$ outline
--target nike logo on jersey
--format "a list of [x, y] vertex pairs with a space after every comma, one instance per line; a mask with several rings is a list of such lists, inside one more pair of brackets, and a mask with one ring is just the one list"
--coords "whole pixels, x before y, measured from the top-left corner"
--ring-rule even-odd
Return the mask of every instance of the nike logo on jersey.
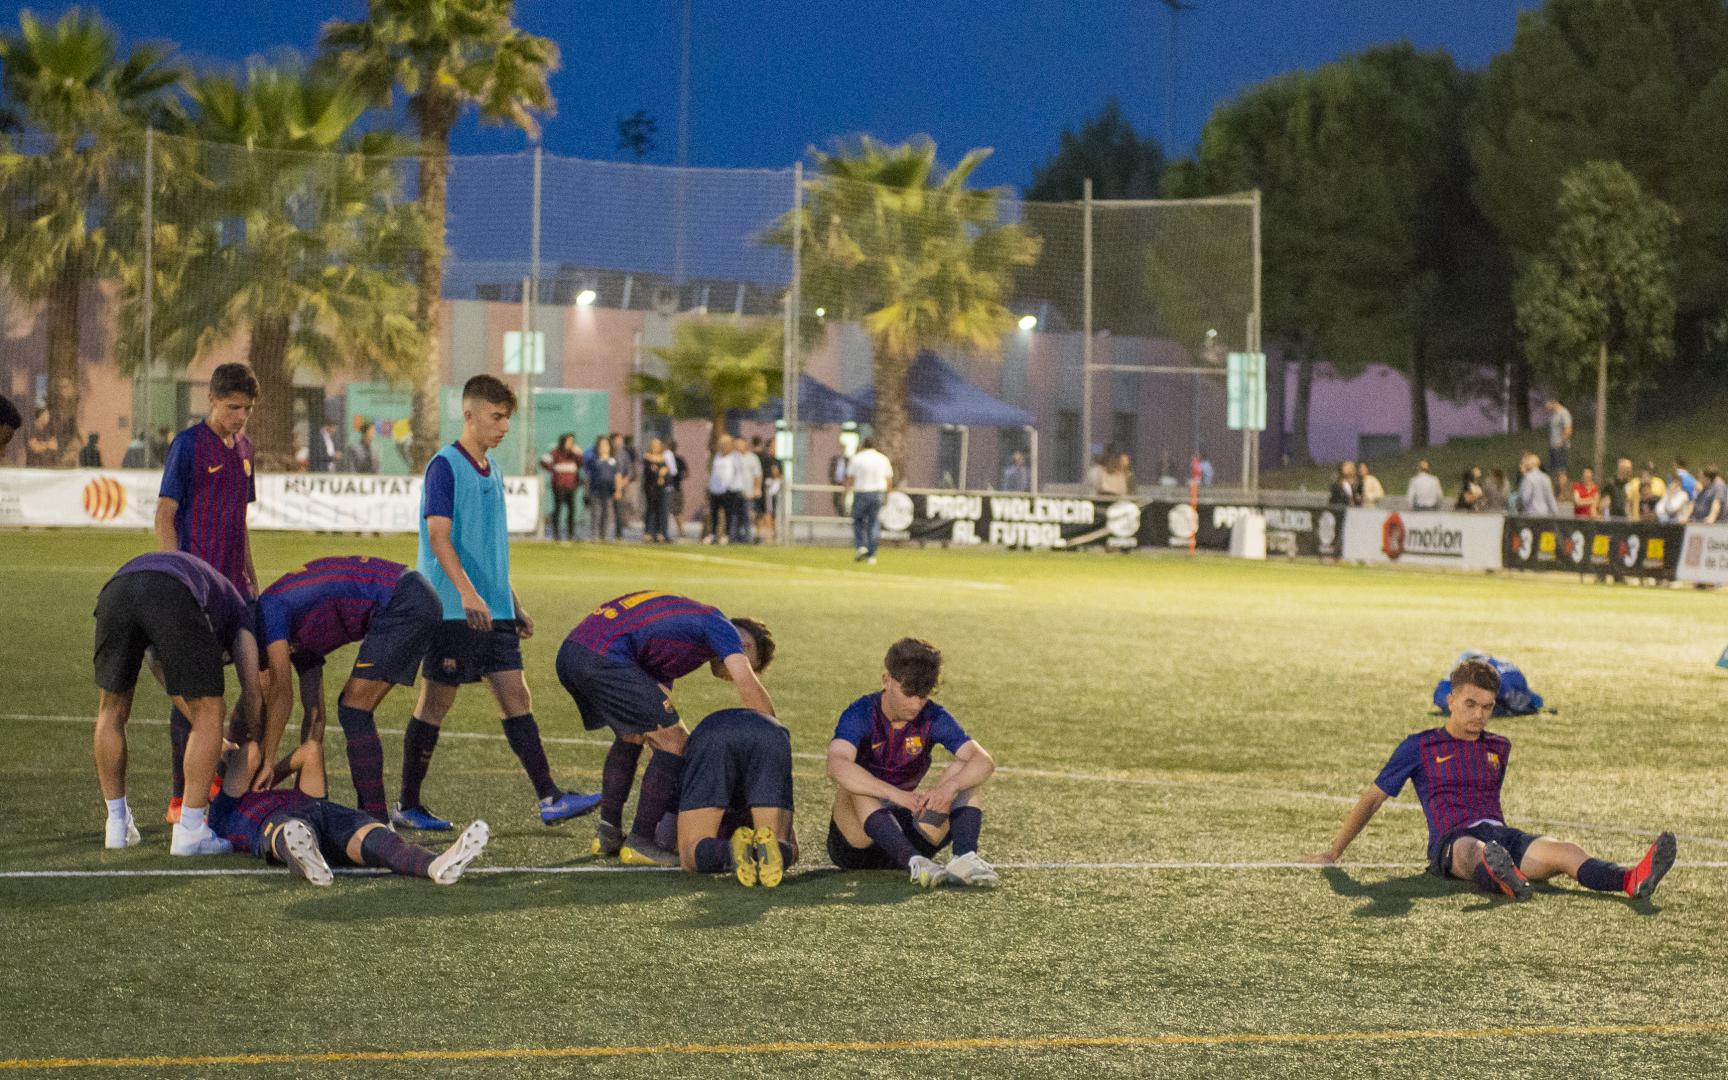
[[1453, 759], [1457, 754], [1435, 758], [1435, 764], [1442, 764]]
[[369, 668], [375, 665], [371, 662], [358, 662], [354, 665], [356, 669], [363, 668]]
[[219, 464], [217, 465], [207, 467], [207, 473], [213, 474], [219, 471], [224, 466]]

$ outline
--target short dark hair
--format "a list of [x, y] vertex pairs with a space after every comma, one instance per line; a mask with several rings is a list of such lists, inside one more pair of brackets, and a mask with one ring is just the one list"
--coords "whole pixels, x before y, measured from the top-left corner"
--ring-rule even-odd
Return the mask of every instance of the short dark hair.
[[916, 697], [928, 697], [937, 689], [941, 678], [942, 653], [928, 642], [913, 638], [902, 638], [890, 647], [884, 659], [884, 668], [892, 679], [909, 695]]
[[1463, 686], [1471, 686], [1497, 694], [1500, 687], [1500, 675], [1488, 661], [1478, 658], [1462, 660], [1452, 672], [1450, 678], [1454, 693]]
[[0, 396], [0, 426], [15, 429], [21, 428], [23, 424], [22, 417], [14, 404], [4, 396]]
[[749, 618], [733, 618], [729, 621], [739, 630], [750, 635], [756, 646], [756, 662], [753, 669], [759, 673], [765, 670], [770, 664], [775, 656], [776, 646], [771, 632], [765, 624], [757, 620]]
[[1717, 465], [1712, 464], [1705, 467], [1703, 471], [1704, 477], [1708, 480], [1714, 481], [1721, 476], [1721, 472]]
[[472, 377], [464, 385], [462, 399], [476, 398], [490, 404], [502, 406], [513, 414], [517, 406], [516, 394], [501, 380], [489, 374], [480, 374]]
[[237, 362], [221, 364], [213, 371], [208, 388], [209, 395], [213, 398], [224, 398], [241, 395], [256, 399], [259, 395], [259, 384], [251, 368], [246, 364]]
[[866, 437], [861, 441], [860, 448], [867, 450], [875, 448], [875, 441], [873, 437]]
[[1678, 468], [1685, 469], [1689, 466], [1685, 458], [1677, 455], [1674, 459], [1674, 465]]

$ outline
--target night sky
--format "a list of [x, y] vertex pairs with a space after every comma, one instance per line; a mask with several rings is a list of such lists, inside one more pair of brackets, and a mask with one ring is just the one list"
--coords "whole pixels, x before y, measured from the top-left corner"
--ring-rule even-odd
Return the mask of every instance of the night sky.
[[[983, 182], [1022, 187], [1055, 147], [1062, 127], [1075, 127], [1114, 94], [1140, 132], [1162, 138], [1165, 129], [1170, 12], [1159, 0], [694, 0], [691, 160], [694, 165], [783, 167], [837, 135], [864, 131], [894, 141], [919, 132], [934, 136], [948, 162], [973, 145], [994, 146], [997, 153], [978, 174]], [[1422, 48], [1446, 48], [1465, 66], [1478, 67], [1511, 42], [1518, 10], [1538, 6], [1529, 0], [1195, 0], [1181, 19], [1174, 141], [1184, 151], [1192, 147], [1213, 104], [1280, 71], [1313, 66], [1372, 45], [1407, 38]], [[648, 161], [674, 161], [681, 0], [518, 0], [518, 25], [558, 41], [563, 65], [552, 81], [559, 110], [543, 131], [548, 153], [617, 160], [616, 119], [643, 108], [659, 120], [658, 146]], [[107, 0], [94, 6], [130, 40], [163, 39], [178, 42], [194, 63], [228, 67], [287, 46], [310, 52], [324, 20], [362, 16], [363, 0]], [[457, 130], [457, 152], [515, 152], [527, 145], [516, 131], [481, 127], [470, 118]], [[62, 5], [12, 3], [5, 10], [12, 27], [19, 7], [57, 15]]]

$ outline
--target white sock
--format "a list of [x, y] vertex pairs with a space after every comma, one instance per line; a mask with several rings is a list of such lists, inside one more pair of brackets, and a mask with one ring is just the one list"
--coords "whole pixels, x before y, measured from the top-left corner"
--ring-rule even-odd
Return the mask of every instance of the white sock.
[[196, 832], [202, 830], [206, 824], [206, 807], [193, 808], [189, 807], [183, 807], [179, 826], [190, 832]]
[[123, 796], [117, 799], [105, 800], [109, 818], [117, 820], [124, 820], [129, 814], [127, 798]]

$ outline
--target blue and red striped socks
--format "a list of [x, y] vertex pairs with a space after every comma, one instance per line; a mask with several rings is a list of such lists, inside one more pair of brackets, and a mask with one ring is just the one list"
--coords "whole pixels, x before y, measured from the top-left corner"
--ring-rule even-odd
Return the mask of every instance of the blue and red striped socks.
[[562, 793], [551, 775], [550, 767], [534, 716], [530, 713], [507, 718], [501, 722], [508, 742], [528, 776], [539, 799], [555, 798]]
[[421, 787], [439, 738], [440, 727], [425, 722], [416, 717], [410, 720], [404, 736], [404, 750], [400, 801], [402, 806], [408, 808], [420, 807]]
[[676, 808], [680, 786], [683, 759], [681, 755], [656, 749], [644, 771], [631, 833], [638, 837], [653, 838], [663, 816]]
[[598, 809], [600, 820], [621, 828], [623, 809], [635, 781], [636, 771], [643, 748], [641, 744], [615, 739], [604, 760], [602, 773], [601, 800]]
[[404, 840], [386, 828], [375, 828], [366, 833], [361, 842], [362, 861], [368, 866], [386, 868], [398, 874], [424, 878], [429, 876], [429, 867], [436, 857], [435, 852]]
[[338, 703], [339, 721], [345, 737], [348, 762], [360, 809], [380, 821], [385, 821], [387, 812], [384, 786], [382, 749], [372, 712]]

